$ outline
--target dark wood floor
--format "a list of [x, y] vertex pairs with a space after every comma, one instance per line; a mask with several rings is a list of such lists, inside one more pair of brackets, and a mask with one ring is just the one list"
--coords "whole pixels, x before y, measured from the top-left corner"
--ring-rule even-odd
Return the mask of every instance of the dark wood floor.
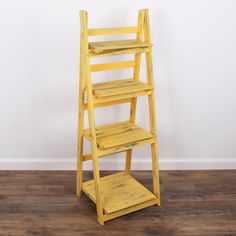
[[[161, 171], [161, 200], [162, 204], [160, 208], [153, 206], [130, 214], [105, 223], [104, 227], [97, 224], [95, 207], [85, 194], [79, 200], [75, 195], [75, 172], [71, 171], [0, 171], [0, 236], [6, 236], [15, 235], [19, 236], [36, 235], [48, 236], [101, 235], [105, 236], [120, 235], [204, 235], [236, 235], [236, 171]], [[151, 172], [145, 171], [133, 172], [133, 175], [150, 189], [152, 181], [151, 176]], [[91, 172], [86, 172], [86, 179], [92, 177]]]

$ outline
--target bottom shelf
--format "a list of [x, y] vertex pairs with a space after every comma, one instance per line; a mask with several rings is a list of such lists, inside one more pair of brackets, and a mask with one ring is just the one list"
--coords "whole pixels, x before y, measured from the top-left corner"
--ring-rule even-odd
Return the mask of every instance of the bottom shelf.
[[[124, 214], [147, 207], [147, 206], [156, 204], [157, 202], [157, 197], [132, 177], [125, 172], [120, 172], [115, 174], [114, 174], [100, 178], [100, 194], [103, 210], [107, 214], [111, 214], [125, 209], [130, 208], [130, 211], [124, 211]], [[83, 191], [88, 195], [90, 199], [96, 203], [96, 198], [94, 188], [94, 180], [89, 180], [91, 181], [84, 182], [82, 186]], [[147, 203], [151, 201], [152, 204]], [[119, 214], [117, 215], [123, 215]]]

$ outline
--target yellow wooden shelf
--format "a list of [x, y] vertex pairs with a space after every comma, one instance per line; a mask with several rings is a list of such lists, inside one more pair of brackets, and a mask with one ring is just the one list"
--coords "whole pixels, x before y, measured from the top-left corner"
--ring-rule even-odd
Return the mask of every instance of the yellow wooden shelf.
[[[101, 127], [96, 127], [95, 132], [96, 130], [97, 144], [98, 148], [102, 150], [105, 149], [112, 148], [125, 145], [132, 144], [134, 145], [130, 145], [134, 147], [134, 146], [139, 144], [139, 141], [153, 139], [153, 135], [142, 128], [128, 121], [123, 121], [125, 122], [119, 122], [108, 125], [100, 126]], [[88, 138], [89, 139], [91, 139], [89, 129], [88, 129], [84, 131], [84, 136]]]
[[[99, 224], [103, 225], [104, 222], [140, 209], [154, 205], [160, 205], [160, 196], [156, 131], [155, 108], [154, 83], [152, 63], [152, 45], [150, 31], [148, 9], [143, 9], [138, 11], [138, 20], [135, 26], [112, 28], [88, 28], [88, 18], [86, 10], [80, 11], [81, 28], [80, 53], [80, 69], [79, 108], [77, 164], [77, 196], [81, 196], [82, 191], [86, 193], [96, 204], [97, 215]], [[145, 145], [151, 145], [151, 150], [153, 185], [153, 193], [152, 193], [130, 176], [131, 170], [132, 155], [133, 155], [132, 149]], [[130, 105], [128, 121], [119, 122], [111, 124], [96, 127], [95, 113], [94, 108], [124, 104]], [[99, 165], [99, 158], [124, 151], [126, 155], [124, 172], [123, 172], [100, 178]], [[94, 83], [93, 76], [95, 72], [126, 69], [127, 68], [132, 69], [132, 78], [98, 83]], [[148, 96], [148, 103], [150, 132], [135, 124], [138, 96]], [[133, 39], [106, 41], [96, 41], [99, 39], [91, 39], [91, 37], [103, 35], [114, 35], [116, 34], [133, 34]], [[83, 161], [92, 161], [94, 179], [89, 181], [83, 182]], [[146, 83], [140, 81], [140, 72], [141, 58], [145, 55], [146, 71]], [[99, 62], [102, 60], [93, 60], [92, 57], [105, 57], [114, 55], [115, 61]], [[85, 154], [84, 149], [84, 138], [88, 139], [91, 145], [91, 153]], [[88, 111], [88, 120], [89, 128], [85, 130], [85, 111]], [[131, 59], [116, 56], [125, 54], [134, 54]]]
[[93, 84], [92, 89], [93, 87], [93, 95], [94, 93], [95, 97], [100, 98], [112, 96], [115, 96], [123, 94], [128, 94], [143, 91], [148, 91], [152, 90], [152, 89], [151, 85], [141, 82], [137, 80], [131, 79], [124, 79], [122, 80], [117, 80], [108, 82], [98, 83]]
[[139, 40], [134, 39], [131, 39], [127, 40], [118, 40], [98, 42], [90, 42], [89, 44], [89, 48], [92, 52], [97, 53], [105, 53], [109, 51], [120, 50], [130, 49], [141, 48], [147, 48], [151, 46], [150, 43]]
[[[101, 189], [100, 190], [101, 203], [103, 210], [106, 214], [109, 214], [128, 208], [153, 200], [157, 199], [157, 197], [143, 186], [131, 176], [125, 172], [121, 172], [114, 174], [100, 178]], [[82, 184], [82, 189], [89, 197], [92, 201], [96, 203], [96, 199], [94, 187], [94, 180], [90, 180]], [[154, 201], [155, 205], [157, 202]]]

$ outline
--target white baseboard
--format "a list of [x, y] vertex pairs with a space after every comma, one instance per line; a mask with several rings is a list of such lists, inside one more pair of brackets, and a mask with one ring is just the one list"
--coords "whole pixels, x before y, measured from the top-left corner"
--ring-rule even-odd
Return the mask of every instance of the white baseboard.
[[[49, 160], [0, 160], [0, 170], [76, 170], [76, 160], [66, 159], [60, 160], [56, 160]], [[207, 159], [201, 160], [203, 159], [195, 160], [191, 159], [187, 160], [173, 160], [169, 159], [167, 160], [160, 160], [159, 162], [160, 170], [196, 170], [219, 169], [236, 169], [236, 160], [231, 159], [217, 160]], [[124, 159], [109, 160], [104, 158], [100, 163], [100, 170], [124, 170]], [[151, 160], [148, 161], [144, 160], [134, 160], [132, 164], [132, 170], [151, 170]], [[91, 170], [92, 168], [91, 161], [89, 161], [84, 163], [84, 170]]]

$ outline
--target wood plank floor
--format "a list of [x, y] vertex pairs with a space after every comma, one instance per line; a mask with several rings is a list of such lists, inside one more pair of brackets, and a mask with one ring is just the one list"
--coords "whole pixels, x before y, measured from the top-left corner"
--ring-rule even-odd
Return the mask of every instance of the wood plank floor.
[[[162, 205], [158, 208], [154, 206], [135, 212], [108, 222], [103, 226], [98, 225], [96, 215], [95, 206], [88, 197], [84, 194], [80, 200], [75, 195], [75, 171], [0, 171], [0, 236], [20, 236], [37, 235], [48, 236], [101, 235], [105, 236], [122, 235], [179, 235], [183, 236], [188, 235], [210, 235], [214, 236], [219, 235], [236, 235], [236, 171], [231, 170], [225, 171], [161, 171], [161, 199]], [[147, 171], [136, 171], [131, 174], [150, 189], [152, 181], [151, 172]], [[85, 172], [86, 181], [92, 177], [92, 172]], [[111, 172], [102, 172], [103, 175]]]

